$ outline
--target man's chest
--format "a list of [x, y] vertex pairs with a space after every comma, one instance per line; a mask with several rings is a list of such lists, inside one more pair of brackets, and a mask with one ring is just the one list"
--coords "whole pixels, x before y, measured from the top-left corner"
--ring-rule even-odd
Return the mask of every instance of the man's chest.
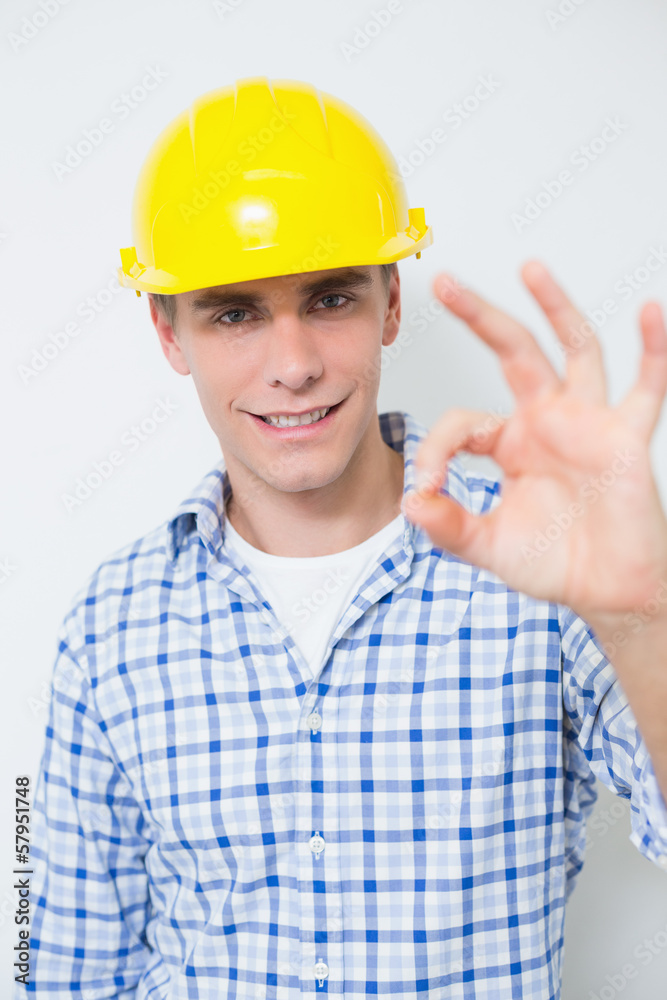
[[501, 630], [493, 637], [465, 625], [447, 637], [405, 628], [400, 632], [378, 619], [343, 634], [315, 678], [304, 676], [290, 650], [267, 634], [264, 643], [229, 634], [219, 643], [209, 628], [174, 628], [170, 645], [174, 655], [145, 655], [126, 660], [123, 672], [109, 673], [97, 690], [98, 707], [109, 723], [108, 734], [163, 854], [186, 854], [192, 864], [234, 877], [274, 858], [286, 860], [297, 841], [305, 845], [317, 830], [349, 862], [371, 842], [386, 862], [416, 851], [454, 871], [465, 868], [466, 841], [502, 852], [510, 827], [514, 844], [533, 851], [548, 818], [562, 809], [562, 707], [556, 645], [537, 648], [534, 629]]

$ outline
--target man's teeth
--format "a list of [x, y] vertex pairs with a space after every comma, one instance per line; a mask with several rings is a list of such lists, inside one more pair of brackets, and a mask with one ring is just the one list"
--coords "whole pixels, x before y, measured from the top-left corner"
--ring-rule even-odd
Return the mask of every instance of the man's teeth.
[[287, 416], [283, 415], [277, 416], [264, 416], [262, 419], [266, 422], [280, 427], [304, 425], [316, 422], [328, 413], [331, 407], [322, 409], [298, 416]]

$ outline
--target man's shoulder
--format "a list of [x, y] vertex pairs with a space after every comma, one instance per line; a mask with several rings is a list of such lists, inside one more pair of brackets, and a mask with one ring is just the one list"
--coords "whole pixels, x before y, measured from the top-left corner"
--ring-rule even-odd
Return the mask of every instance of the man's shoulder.
[[142, 535], [113, 550], [98, 563], [83, 580], [72, 595], [70, 614], [90, 613], [96, 606], [104, 604], [122, 604], [122, 598], [130, 596], [135, 589], [144, 588], [152, 584], [160, 586], [173, 572], [174, 568], [169, 556], [169, 542], [171, 531], [170, 518]]
[[183, 570], [190, 563], [195, 573], [201, 540], [198, 525], [205, 534], [210, 521], [215, 520], [217, 500], [222, 475], [219, 464], [208, 471], [167, 519], [141, 535], [109, 552], [86, 576], [72, 595], [66, 620], [77, 619], [81, 630], [90, 643], [125, 619], [141, 617], [149, 606], [152, 610], [160, 594], [179, 585], [185, 586]]

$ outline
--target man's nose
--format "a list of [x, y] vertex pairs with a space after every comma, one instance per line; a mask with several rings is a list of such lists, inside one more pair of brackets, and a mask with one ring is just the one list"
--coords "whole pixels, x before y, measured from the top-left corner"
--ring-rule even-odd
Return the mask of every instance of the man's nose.
[[321, 375], [323, 368], [322, 360], [314, 331], [299, 316], [292, 312], [285, 312], [275, 317], [270, 329], [267, 333], [267, 342], [264, 369], [264, 378], [268, 383], [280, 382], [294, 389], [298, 388], [309, 378], [316, 379]]

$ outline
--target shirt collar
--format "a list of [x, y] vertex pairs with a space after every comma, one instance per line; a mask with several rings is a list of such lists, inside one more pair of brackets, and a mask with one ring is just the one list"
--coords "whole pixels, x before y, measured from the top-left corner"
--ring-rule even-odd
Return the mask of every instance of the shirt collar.
[[[175, 562], [184, 540], [192, 530], [196, 529], [203, 543], [212, 556], [222, 548], [226, 519], [225, 506], [232, 491], [224, 457], [203, 478], [188, 498], [181, 503], [167, 523], [167, 556], [170, 562]], [[386, 443], [404, 455], [404, 480], [403, 495], [415, 486], [415, 470], [414, 461], [419, 443], [428, 432], [428, 428], [406, 411], [397, 410], [378, 414], [381, 436]], [[459, 459], [453, 457], [448, 463], [448, 476], [441, 492], [450, 496], [466, 508], [470, 509], [469, 494], [465, 470]], [[405, 543], [411, 541], [415, 531], [422, 531], [406, 518]]]

